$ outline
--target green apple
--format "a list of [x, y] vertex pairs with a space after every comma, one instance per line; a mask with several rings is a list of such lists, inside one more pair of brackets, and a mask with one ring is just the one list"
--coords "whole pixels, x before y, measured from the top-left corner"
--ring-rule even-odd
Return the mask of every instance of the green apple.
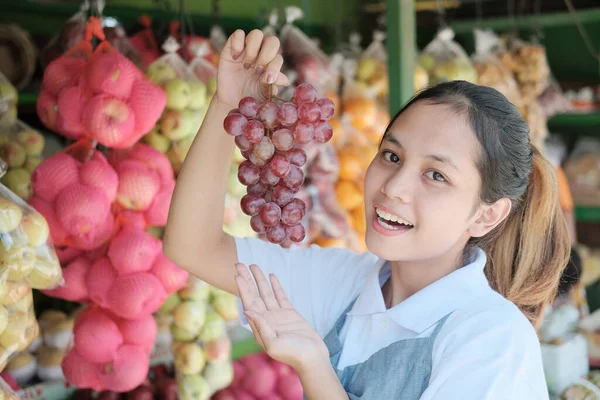
[[23, 146], [16, 142], [8, 142], [0, 147], [0, 157], [7, 163], [9, 168], [21, 167], [24, 163], [27, 155], [25, 150]]
[[45, 140], [44, 136], [34, 130], [27, 129], [18, 133], [16, 137], [17, 142], [22, 145], [27, 155], [33, 156], [34, 155], [40, 155], [44, 149], [45, 144]]
[[225, 361], [212, 362], [207, 364], [204, 370], [203, 375], [212, 391], [215, 392], [225, 388], [230, 385], [233, 379], [234, 373], [232, 364], [230, 360], [223, 360]]
[[177, 71], [167, 62], [163, 60], [159, 60], [154, 62], [148, 67], [147, 74], [148, 78], [154, 83], [162, 86], [168, 82], [178, 77]]
[[199, 374], [204, 368], [206, 364], [206, 360], [203, 349], [197, 344], [192, 342], [190, 343], [184, 343], [176, 348], [174, 356], [174, 363], [177, 371], [186, 374]]
[[158, 129], [154, 129], [143, 137], [143, 142], [153, 147], [157, 150], [163, 153], [167, 152], [171, 146], [171, 142], [170, 139], [161, 134]]
[[24, 200], [28, 200], [31, 194], [31, 172], [24, 168], [13, 168], [8, 171], [0, 180], [2, 183], [18, 196]]
[[197, 335], [197, 333], [189, 332], [175, 325], [171, 325], [171, 333], [173, 337], [174, 340], [180, 342], [184, 342], [191, 341], [195, 339]]
[[194, 277], [190, 277], [182, 289], [178, 292], [181, 298], [185, 300], [194, 300], [199, 302], [203, 302], [207, 303], [211, 292], [211, 287], [205, 282], [201, 280]]
[[32, 173], [43, 160], [41, 156], [37, 155], [32, 155], [34, 156], [27, 156], [25, 162], [23, 166], [26, 170]]
[[226, 326], [225, 322], [221, 316], [217, 313], [213, 311], [208, 311], [205, 315], [204, 323], [200, 331], [199, 337], [201, 341], [208, 342], [214, 340], [226, 334]]
[[204, 325], [207, 312], [207, 307], [206, 303], [195, 301], [185, 301], [177, 306], [173, 312], [174, 323], [177, 327], [181, 328], [190, 333], [194, 334], [198, 334], [200, 330]]
[[193, 375], [179, 374], [177, 378], [177, 395], [180, 400], [208, 400], [212, 393], [208, 383], [201, 375]]
[[178, 294], [174, 293], [168, 297], [159, 310], [160, 313], [169, 314], [174, 310], [176, 309], [179, 304], [181, 304], [181, 300]]
[[18, 98], [18, 92], [14, 86], [10, 83], [5, 81], [1, 82], [0, 83], [0, 100], [5, 101], [11, 103], [16, 103], [16, 102]]
[[181, 79], [174, 79], [166, 83], [165, 88], [166, 95], [167, 101], [166, 107], [172, 110], [181, 111], [189, 107], [190, 103], [192, 99], [192, 89], [189, 83]]
[[165, 137], [171, 140], [180, 140], [195, 133], [197, 127], [195, 123], [193, 114], [189, 111], [166, 111], [161, 118], [160, 125], [160, 130]]
[[191, 89], [191, 99], [189, 104], [189, 108], [194, 109], [194, 110], [203, 108], [205, 106], [207, 99], [207, 88], [205, 84], [199, 81], [190, 81], [189, 85]]

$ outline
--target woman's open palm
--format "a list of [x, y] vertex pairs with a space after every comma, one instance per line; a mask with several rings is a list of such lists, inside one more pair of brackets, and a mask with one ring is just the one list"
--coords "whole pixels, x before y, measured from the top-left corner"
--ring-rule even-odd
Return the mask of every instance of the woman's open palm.
[[259, 267], [255, 265], [249, 266], [257, 285], [255, 285], [247, 266], [238, 263], [236, 280], [246, 315], [252, 328], [257, 343], [262, 346], [269, 356], [276, 360], [287, 364], [298, 371], [317, 362], [328, 361], [328, 351], [323, 341], [310, 325], [293, 307], [289, 301], [278, 279], [274, 275], [270, 276], [272, 289]]
[[287, 77], [280, 72], [283, 62], [283, 57], [279, 54], [280, 44], [279, 39], [274, 36], [264, 37], [261, 30], [253, 30], [247, 35], [241, 30], [237, 30], [229, 38], [220, 56], [218, 68], [217, 93], [218, 100], [236, 109], [241, 98], [249, 96], [261, 100], [268, 100], [271, 94], [271, 84], [278, 85], [285, 85], [289, 84]]

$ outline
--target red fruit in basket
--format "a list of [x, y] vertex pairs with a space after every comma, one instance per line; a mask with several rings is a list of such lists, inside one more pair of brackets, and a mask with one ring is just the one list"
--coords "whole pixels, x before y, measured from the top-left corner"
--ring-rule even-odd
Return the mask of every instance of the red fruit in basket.
[[277, 118], [280, 124], [284, 126], [291, 126], [297, 122], [298, 118], [298, 111], [297, 107], [294, 103], [290, 102], [286, 102], [281, 104], [280, 103], [277, 114]]
[[153, 274], [140, 272], [119, 276], [115, 282], [108, 295], [108, 303], [112, 311], [122, 318], [129, 319], [136, 319], [140, 317], [157, 311], [166, 299], [167, 294], [164, 288], [158, 279]]
[[136, 160], [126, 160], [119, 164], [117, 171], [119, 178], [119, 183], [117, 195], [117, 201], [120, 206], [127, 209], [139, 211], [143, 211], [147, 210], [160, 190], [161, 186], [160, 176], [156, 172], [149, 169], [143, 162]]
[[300, 120], [304, 122], [312, 123], [316, 123], [320, 119], [321, 113], [320, 107], [316, 103], [312, 102], [304, 102], [299, 105], [298, 110], [298, 115]]
[[90, 388], [99, 391], [105, 389], [99, 378], [100, 374], [100, 366], [90, 362], [80, 355], [72, 348], [66, 355], [61, 364], [66, 381], [73, 386], [81, 388]]
[[253, 119], [257, 117], [259, 109], [258, 102], [254, 98], [250, 97], [245, 97], [240, 100], [238, 107], [239, 112], [247, 118]]
[[87, 318], [78, 325], [78, 329], [74, 336], [75, 350], [79, 354], [92, 363], [104, 363], [112, 361], [116, 355], [119, 348], [123, 343], [123, 337], [116, 323], [104, 313], [97, 313], [94, 318]]
[[135, 116], [135, 133], [142, 134], [148, 133], [153, 128], [160, 117], [166, 105], [166, 95], [163, 89], [159, 86], [146, 79], [138, 79], [133, 84], [129, 101], [129, 105]]
[[43, 90], [47, 91], [57, 97], [61, 91], [66, 88], [75, 84], [81, 74], [86, 63], [84, 60], [72, 57], [60, 57], [49, 64], [44, 71], [42, 84]]
[[81, 137], [85, 129], [82, 122], [82, 115], [85, 104], [87, 100], [87, 94], [84, 93], [79, 86], [71, 86], [61, 91], [57, 99], [57, 114], [56, 127], [59, 132], [67, 136], [75, 139]]
[[91, 254], [94, 254], [93, 250], [97, 250], [108, 241], [113, 233], [115, 222], [114, 216], [110, 212], [101, 225], [91, 235], [80, 235], [72, 237], [72, 245], [83, 250], [92, 251], [92, 253], [88, 254], [88, 258], [91, 258]]
[[173, 263], [161, 252], [160, 252], [153, 265], [151, 271], [160, 281], [168, 294], [174, 293], [182, 288], [185, 284], [189, 276], [188, 272]]
[[106, 94], [124, 100], [129, 99], [135, 81], [141, 77], [141, 73], [133, 63], [126, 57], [117, 51], [103, 54], [92, 59], [87, 66], [87, 71], [86, 80], [90, 87], [96, 92]]
[[113, 361], [109, 363], [104, 364], [100, 376], [100, 380], [106, 388], [113, 391], [120, 392], [124, 392], [131, 391], [143, 382], [148, 372], [149, 361], [149, 356], [143, 347], [132, 345], [122, 345], [119, 349]]
[[53, 202], [57, 194], [67, 187], [75, 183], [79, 182], [79, 162], [69, 155], [65, 153], [58, 153], [41, 162], [32, 174], [32, 186], [34, 195], [47, 202]]
[[43, 290], [44, 293], [52, 297], [60, 298], [71, 301], [84, 302], [88, 297], [88, 292], [86, 282], [86, 276], [90, 267], [90, 263], [87, 259], [80, 257], [68, 264], [62, 271], [65, 284], [54, 289], [48, 290]]
[[57, 99], [53, 95], [46, 91], [42, 91], [39, 95], [36, 104], [36, 108], [37, 114], [40, 119], [44, 125], [48, 128], [52, 130], [57, 130], [57, 116], [58, 110]]
[[135, 320], [122, 320], [118, 321], [118, 326], [123, 336], [123, 342], [126, 344], [131, 344], [140, 346], [150, 353], [155, 343], [157, 332], [157, 326], [156, 321], [152, 315], [148, 315]]
[[45, 218], [50, 230], [50, 235], [52, 239], [52, 243], [56, 245], [65, 245], [69, 236], [68, 233], [57, 219], [53, 206], [49, 203], [39, 198], [34, 197], [29, 200], [29, 204], [39, 212]]
[[331, 126], [328, 122], [324, 121], [320, 121], [315, 124], [313, 139], [314, 141], [320, 143], [326, 143], [332, 138], [333, 134], [333, 130]]
[[293, 101], [296, 105], [306, 102], [314, 102], [317, 98], [317, 93], [313, 86], [307, 83], [303, 83], [298, 85], [295, 90], [293, 96]]
[[116, 98], [101, 94], [95, 96], [86, 103], [83, 115], [83, 123], [92, 139], [96, 140], [101, 144], [108, 147], [119, 147], [121, 143], [129, 139], [134, 132], [135, 126], [135, 117], [130, 107], [124, 102]]
[[266, 363], [253, 369], [249, 369], [246, 375], [242, 380], [240, 387], [246, 390], [253, 395], [259, 398], [265, 396], [274, 391], [277, 382], [277, 378], [274, 372], [268, 364]]
[[89, 294], [90, 299], [97, 304], [103, 307], [108, 307], [107, 298], [108, 294], [118, 275], [108, 257], [103, 257], [96, 260], [89, 269], [86, 276], [86, 284]]
[[161, 184], [166, 184], [174, 182], [174, 175], [173, 168], [168, 158], [164, 154], [152, 147], [138, 142], [128, 154], [128, 158], [129, 158], [141, 161], [151, 170], [157, 172], [161, 179]]
[[239, 386], [239, 384], [244, 376], [245, 376], [247, 371], [247, 367], [244, 365], [242, 361], [234, 361], [233, 364], [234, 376], [231, 384], [230, 387], [235, 388]]
[[120, 275], [138, 272], [145, 272], [150, 270], [162, 248], [162, 242], [144, 230], [136, 229], [124, 229], [113, 238], [110, 244], [108, 252], [108, 256], [115, 269]]
[[284, 363], [275, 360], [271, 360], [270, 363], [272, 368], [275, 372], [278, 377], [290, 374], [295, 373], [293, 369], [288, 365]]
[[286, 399], [295, 400], [301, 400], [303, 397], [303, 391], [301, 383], [296, 373], [291, 373], [279, 377], [276, 388], [276, 392]]
[[248, 123], [248, 119], [243, 115], [239, 113], [231, 113], [224, 119], [224, 128], [227, 133], [233, 136], [238, 137], [244, 133], [244, 126]]

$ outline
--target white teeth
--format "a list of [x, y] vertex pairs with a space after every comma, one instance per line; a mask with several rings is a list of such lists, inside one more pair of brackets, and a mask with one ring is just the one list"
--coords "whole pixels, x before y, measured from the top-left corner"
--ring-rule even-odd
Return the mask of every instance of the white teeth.
[[413, 225], [399, 217], [395, 215], [386, 212], [378, 208], [376, 208], [376, 212], [379, 217], [385, 220], [395, 222], [409, 226], [413, 227]]

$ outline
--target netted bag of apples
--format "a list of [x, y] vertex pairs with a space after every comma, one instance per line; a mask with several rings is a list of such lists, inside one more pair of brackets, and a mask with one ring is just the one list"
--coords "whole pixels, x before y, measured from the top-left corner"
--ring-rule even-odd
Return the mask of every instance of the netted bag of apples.
[[145, 143], [149, 144], [167, 155], [177, 174], [206, 113], [207, 101], [207, 86], [193, 74], [188, 65], [177, 53], [180, 47], [174, 37], [170, 37], [164, 42], [163, 49], [167, 53], [149, 65], [146, 74], [153, 83], [163, 88], [166, 94], [166, 106], [160, 118], [143, 139]]
[[171, 320], [171, 331], [173, 338], [173, 351], [179, 400], [208, 399], [216, 392], [230, 385], [233, 379], [233, 367], [231, 359], [231, 342], [228, 336], [227, 327], [228, 321], [232, 322], [238, 320], [238, 311], [236, 298], [230, 294], [215, 288], [194, 277], [190, 276], [185, 286], [167, 299], [159, 312], [165, 315], [169, 315]]
[[[5, 186], [0, 185], [0, 348], [0, 370], [4, 369], [10, 356], [28, 347], [39, 336], [39, 327], [34, 313], [32, 289], [48, 289], [56, 287], [63, 283], [62, 270], [49, 236], [49, 227], [42, 215], [28, 205]], [[6, 164], [2, 162], [2, 172], [6, 171]]]
[[0, 158], [6, 162], [8, 170], [0, 179], [0, 182], [6, 186], [14, 193], [25, 201], [29, 200], [31, 193], [31, 176], [36, 167], [40, 164], [43, 158], [42, 155], [45, 145], [45, 138], [40, 132], [32, 128], [23, 122], [17, 119], [12, 121], [4, 120], [0, 122]]
[[6, 120], [13, 122], [17, 117], [17, 112], [18, 92], [9, 80], [0, 72], [0, 123]]

